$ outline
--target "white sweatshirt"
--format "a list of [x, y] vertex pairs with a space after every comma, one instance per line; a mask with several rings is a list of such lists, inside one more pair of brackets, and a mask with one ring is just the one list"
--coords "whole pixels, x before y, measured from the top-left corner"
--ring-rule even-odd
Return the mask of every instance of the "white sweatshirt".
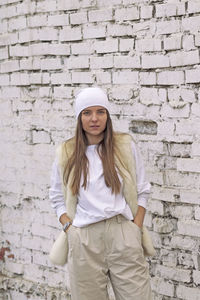
[[[107, 187], [104, 180], [102, 163], [97, 151], [97, 145], [91, 145], [87, 147], [86, 153], [89, 163], [89, 169], [88, 184], [86, 190], [81, 186], [78, 198], [77, 210], [73, 222], [73, 226], [81, 227], [106, 219], [118, 214], [124, 215], [127, 219], [132, 220], [133, 216], [131, 211], [122, 194], [122, 193], [116, 195], [111, 193], [111, 189]], [[132, 150], [136, 165], [137, 190], [138, 196], [138, 205], [146, 207], [150, 191], [150, 185], [146, 178], [143, 162], [140, 154], [134, 142], [131, 143]], [[60, 175], [57, 161], [55, 160], [52, 167], [51, 184], [49, 195], [52, 208], [54, 208], [59, 219], [62, 214], [66, 212], [64, 197], [62, 191], [62, 187]], [[122, 182], [122, 178], [118, 175], [121, 182]]]

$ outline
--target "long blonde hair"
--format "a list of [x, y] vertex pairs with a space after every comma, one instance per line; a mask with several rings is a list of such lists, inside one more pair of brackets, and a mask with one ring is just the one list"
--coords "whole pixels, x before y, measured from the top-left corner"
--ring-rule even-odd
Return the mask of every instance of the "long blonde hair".
[[[75, 138], [75, 146], [74, 151], [67, 163], [64, 169], [63, 178], [64, 184], [67, 184], [70, 174], [73, 169], [72, 177], [72, 181], [71, 188], [73, 195], [78, 195], [79, 191], [81, 179], [81, 175], [83, 174], [83, 182], [82, 186], [85, 190], [87, 186], [88, 172], [88, 166], [89, 162], [85, 153], [88, 143], [87, 138], [82, 126], [81, 117], [81, 113], [78, 118], [76, 129]], [[106, 186], [112, 189], [112, 193], [118, 194], [120, 191], [121, 185], [115, 166], [115, 161], [114, 157], [115, 149], [113, 131], [112, 123], [108, 110], [107, 112], [107, 120], [106, 127], [104, 131], [104, 136], [102, 140], [98, 145], [98, 153], [102, 161], [103, 168], [103, 172]]]

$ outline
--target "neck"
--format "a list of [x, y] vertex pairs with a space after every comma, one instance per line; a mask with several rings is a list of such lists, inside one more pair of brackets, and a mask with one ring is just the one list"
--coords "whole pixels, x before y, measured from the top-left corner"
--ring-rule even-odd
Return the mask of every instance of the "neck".
[[88, 144], [89, 145], [99, 144], [103, 139], [104, 135], [104, 133], [101, 134], [97, 136], [91, 136], [86, 133]]

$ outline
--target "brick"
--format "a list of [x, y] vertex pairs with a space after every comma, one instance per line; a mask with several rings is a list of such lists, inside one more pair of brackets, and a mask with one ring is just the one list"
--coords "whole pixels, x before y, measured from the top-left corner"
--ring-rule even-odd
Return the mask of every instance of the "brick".
[[185, 31], [189, 32], [194, 33], [198, 32], [200, 29], [200, 16], [194, 16], [190, 17], [190, 16], [182, 20], [182, 30]]
[[66, 1], [64, 0], [60, 0], [57, 4], [57, 9], [62, 11], [65, 10], [74, 10], [79, 9], [81, 5], [79, 0], [70, 0]]
[[97, 84], [101, 85], [102, 84], [111, 84], [111, 73], [105, 71], [103, 72], [98, 72], [98, 70], [95, 74], [96, 76], [96, 80]]
[[83, 56], [75, 57], [71, 56], [67, 61], [67, 68], [70, 69], [88, 69], [89, 67], [89, 57], [87, 56]]
[[71, 74], [64, 72], [66, 73], [60, 72], [62, 73], [55, 73], [51, 74], [51, 82], [54, 86], [55, 83], [55, 85], [62, 84], [70, 84], [71, 82]]
[[180, 286], [177, 286], [177, 291], [176, 289], [177, 297], [181, 299], [194, 300], [199, 300], [199, 288], [192, 287], [191, 289], [191, 287], [187, 287], [182, 285], [178, 285]]
[[187, 135], [185, 134], [192, 135], [196, 134], [198, 135], [200, 131], [200, 123], [190, 120], [183, 120], [185, 121], [180, 121], [180, 122], [176, 124], [176, 133], [178, 134], [182, 134]]
[[181, 190], [180, 193], [180, 199], [181, 203], [197, 204], [198, 205], [200, 200], [200, 196], [198, 192], [191, 190]]
[[71, 98], [72, 93], [72, 89], [71, 88], [63, 87], [54, 87], [54, 98], [62, 98], [66, 99], [67, 98]]
[[18, 43], [18, 31], [16, 34], [16, 32], [14, 33], [8, 33], [4, 35], [1, 36], [0, 42], [0, 46], [10, 45]]
[[[13, 6], [8, 6], [5, 8], [1, 8], [1, 13], [2, 19], [5, 18], [11, 18], [16, 16], [16, 7], [15, 5]], [[8, 4], [7, 1], [6, 4]]]
[[134, 69], [139, 68], [141, 67], [140, 62], [140, 57], [136, 55], [134, 56], [114, 56], [114, 66], [117, 70], [119, 68], [121, 69], [126, 68], [130, 69], [128, 68], [132, 68]]
[[107, 56], [103, 56], [97, 57], [94, 56], [90, 58], [90, 68], [95, 69], [103, 69], [112, 68], [113, 66], [113, 56], [111, 55]]
[[156, 17], [159, 18], [165, 17], [176, 16], [177, 8], [176, 9], [176, 4], [170, 3], [168, 4], [159, 4], [155, 6], [156, 10]]
[[19, 69], [19, 61], [17, 60], [11, 60], [9, 61], [5, 61], [2, 63], [1, 64], [1, 73], [8, 73], [16, 71], [20, 70]]
[[[44, 282], [43, 275], [44, 271], [42, 270], [41, 266], [36, 265], [32, 264], [26, 264], [28, 265], [24, 265], [24, 274], [23, 278], [26, 280], [30, 281], [31, 282], [35, 277], [35, 281], [36, 279], [38, 283], [41, 282], [41, 283]], [[37, 239], [35, 242], [37, 243]]]
[[119, 51], [121, 52], [125, 51], [129, 51], [133, 50], [134, 46], [134, 39], [128, 39], [124, 38], [126, 39], [120, 39]]
[[148, 201], [148, 211], [149, 211], [154, 214], [156, 214], [162, 216], [164, 215], [164, 206], [162, 202], [157, 200], [151, 199], [153, 200]]
[[36, 15], [32, 16], [28, 16], [27, 21], [27, 25], [29, 28], [38, 27], [45, 27], [47, 23], [47, 16], [43, 15]]
[[196, 158], [191, 159], [189, 158], [179, 158], [177, 161], [177, 170], [178, 170], [182, 172], [191, 172], [200, 173], [200, 160]]
[[196, 141], [195, 140], [192, 144], [192, 156], [200, 156], [200, 142]]
[[29, 78], [29, 74], [23, 73], [17, 73], [19, 72], [11, 74], [11, 78], [10, 83], [11, 85], [22, 86], [30, 85]]
[[71, 53], [76, 55], [77, 54], [92, 54], [94, 52], [93, 47], [93, 42], [90, 40], [89, 40], [85, 42], [75, 43], [71, 44]]
[[16, 87], [4, 87], [1, 89], [2, 93], [2, 97], [6, 99], [19, 98], [20, 98], [21, 94], [20, 93], [20, 88]]
[[156, 122], [148, 120], [142, 120], [138, 119], [140, 120], [132, 120], [129, 129], [134, 133], [156, 135], [157, 131], [157, 126]]
[[162, 233], [169, 233], [174, 231], [175, 227], [175, 221], [172, 219], [166, 219], [158, 217], [157, 217], [153, 219], [153, 227], [155, 232]]
[[158, 126], [158, 134], [161, 135], [172, 135], [173, 137], [174, 133], [175, 126], [174, 124], [171, 120], [171, 122], [163, 121], [165, 122], [157, 122]]
[[188, 4], [188, 8], [187, 10], [189, 14], [197, 13], [200, 12], [200, 3], [197, 1], [189, 1]]
[[118, 50], [118, 40], [116, 39], [111, 39], [109, 40], [103, 41], [99, 41], [94, 44], [94, 50], [98, 53], [108, 53], [117, 52]]
[[94, 81], [92, 74], [93, 73], [87, 72], [73, 72], [72, 75], [72, 83], [93, 83]]
[[189, 144], [183, 144], [175, 143], [171, 143], [168, 147], [169, 152], [171, 156], [180, 157], [190, 157], [191, 153], [191, 145]]
[[73, 28], [66, 28], [60, 31], [60, 41], [71, 41], [82, 40], [82, 36], [81, 29], [80, 27], [75, 27]]
[[69, 25], [69, 15], [67, 14], [57, 14], [55, 15], [49, 15], [47, 21], [47, 25], [50, 26], [64, 26]]
[[9, 84], [9, 75], [5, 74], [1, 75], [0, 76], [0, 86], [8, 86]]
[[33, 73], [29, 75], [29, 78], [30, 84], [42, 84], [42, 75], [43, 74]]
[[[49, 87], [40, 87], [39, 90], [39, 97], [44, 98], [46, 98], [47, 96], [47, 98], [51, 96], [51, 88]], [[45, 137], [46, 134], [42, 132], [41, 135], [42, 136], [44, 135]], [[41, 105], [40, 108], [41, 110]], [[48, 137], [47, 138], [48, 140]]]
[[194, 270], [193, 273], [194, 283], [198, 285], [200, 284], [200, 271], [198, 271]]
[[198, 33], [196, 34], [195, 35], [195, 46], [198, 46], [196, 47], [200, 46], [200, 34]]
[[8, 47], [3, 47], [5, 48], [1, 48], [0, 51], [0, 60], [7, 59], [8, 57]]
[[147, 69], [162, 68], [169, 67], [169, 57], [168, 57], [164, 55], [158, 54], [154, 54], [156, 55], [142, 55], [142, 68]]
[[47, 58], [45, 59], [41, 59], [41, 69], [44, 70], [50, 70], [50, 69], [54, 70], [58, 69], [62, 69], [61, 60], [57, 58]]
[[38, 131], [34, 130], [32, 132], [32, 143], [35, 144], [42, 143], [46, 144], [47, 142], [47, 144], [51, 142], [50, 136], [48, 132], [41, 130]]
[[164, 37], [164, 50], [177, 50], [181, 49], [182, 37], [182, 35], [180, 34], [176, 34], [176, 35], [169, 37]]
[[176, 267], [177, 263], [177, 252], [172, 250], [170, 251], [167, 249], [161, 249], [160, 253], [160, 257], [162, 261], [164, 266], [171, 267]]
[[171, 216], [179, 219], [192, 219], [193, 215], [193, 208], [191, 207], [180, 205], [181, 206], [177, 205], [178, 206], [171, 206], [169, 209]]
[[180, 252], [178, 255], [178, 264], [183, 266], [188, 269], [193, 269], [194, 267], [194, 263], [192, 259], [191, 254], [187, 254], [187, 253]]
[[182, 235], [184, 235], [196, 237], [200, 237], [200, 221], [192, 220], [185, 220], [183, 221], [178, 221], [177, 224], [178, 229], [177, 232]]
[[89, 23], [90, 22], [102, 22], [109, 21], [113, 20], [113, 9], [111, 8], [106, 8], [108, 9], [98, 10], [92, 10], [88, 12]]
[[153, 6], [141, 6], [140, 11], [140, 17], [143, 19], [151, 19], [153, 15]]
[[16, 46], [10, 46], [10, 56], [17, 57], [22, 57], [29, 56], [29, 48], [28, 46], [24, 46], [18, 45]]
[[174, 295], [175, 288], [173, 283], [166, 282], [166, 281], [158, 276], [154, 276], [151, 281], [152, 289], [154, 291], [158, 294], [164, 295], [166, 296], [173, 297]]
[[48, 6], [45, 2], [41, 1], [43, 2], [38, 2], [36, 8], [36, 12], [40, 12], [38, 13], [44, 12], [42, 13], [56, 11], [57, 7], [57, 1], [55, 0], [51, 0], [49, 1], [48, 2]]
[[185, 250], [194, 251], [197, 247], [197, 241], [193, 238], [181, 236], [173, 236], [171, 240], [171, 246], [173, 250], [173, 248], [177, 249], [181, 249]]
[[195, 218], [196, 220], [200, 220], [200, 207], [196, 207], [195, 210]]
[[128, 36], [132, 37], [133, 35], [133, 29], [131, 25], [117, 24], [108, 24], [107, 27], [107, 35], [113, 37], [121, 36], [125, 36], [127, 38]]
[[142, 85], [155, 85], [156, 83], [156, 74], [153, 72], [141, 72], [139, 73], [140, 83]]
[[76, 13], [70, 14], [70, 24], [75, 25], [83, 24], [88, 22], [87, 15], [87, 13], [86, 12], [82, 12], [80, 13]]
[[188, 118], [190, 114], [190, 108], [188, 104], [182, 107], [178, 107], [178, 108], [170, 106], [170, 105], [166, 103], [162, 105], [161, 112], [161, 116], [164, 117], [167, 115], [170, 118]]
[[1, 22], [1, 26], [0, 30], [1, 34], [6, 34], [8, 31], [8, 21], [6, 20], [2, 20]]
[[27, 15], [31, 13], [32, 15], [36, 10], [36, 3], [34, 2], [29, 3], [27, 2], [22, 2], [24, 3], [20, 3], [16, 5], [16, 15]]
[[121, 86], [119, 87], [115, 86], [117, 87], [112, 88], [112, 99], [118, 100], [122, 100], [126, 101], [131, 99], [133, 95], [133, 93], [132, 89], [125, 87]]
[[193, 103], [195, 100], [196, 102], [194, 92], [189, 89], [185, 88], [180, 88], [182, 89], [168, 89], [168, 96], [169, 104], [173, 107], [175, 108], [184, 107], [186, 103]]
[[133, 20], [138, 20], [139, 18], [139, 11], [137, 7], [131, 7], [129, 8], [124, 8], [116, 9], [115, 12], [115, 19], [116, 21]]
[[83, 26], [83, 37], [84, 39], [97, 38], [102, 38], [106, 36], [106, 28], [103, 24], [103, 26], [93, 25], [88, 24]]
[[24, 272], [24, 268], [23, 264], [15, 262], [6, 262], [6, 266], [5, 266], [8, 271], [15, 274], [22, 275]]
[[156, 267], [156, 276], [159, 276], [160, 278], [164, 278], [168, 280], [174, 280], [180, 282], [185, 282], [189, 283], [190, 281], [191, 271], [189, 270], [185, 270], [181, 268], [174, 268], [160, 265]]
[[199, 83], [200, 81], [200, 69], [195, 69], [191, 70], [187, 70], [185, 71], [186, 77], [186, 83]]
[[149, 105], [161, 105], [163, 101], [164, 102], [166, 98], [166, 94], [164, 89], [146, 88], [141, 88], [140, 93], [140, 101], [142, 104]]
[[21, 31], [17, 34], [19, 34], [18, 42], [20, 43], [24, 43], [33, 41], [37, 41], [39, 40], [39, 36], [38, 29], [26, 29], [22, 31]]
[[57, 29], [47, 28], [45, 29], [40, 29], [39, 32], [39, 40], [42, 41], [47, 41], [58, 40], [58, 31]]
[[183, 49], [186, 51], [194, 50], [195, 48], [194, 39], [194, 35], [191, 35], [187, 36], [183, 36]]
[[180, 21], [178, 20], [172, 20], [170, 21], [163, 21], [157, 22], [156, 27], [156, 31], [157, 35], [160, 35], [176, 33], [180, 32]]
[[180, 53], [170, 54], [170, 64], [172, 67], [179, 66], [183, 66], [197, 64], [199, 63], [199, 54], [197, 50], [193, 50], [195, 51], [184, 52]]
[[117, 71], [119, 72], [114, 72], [113, 75], [113, 84], [134, 84], [138, 83], [138, 72], [134, 71]]
[[157, 84], [166, 85], [179, 85], [184, 83], [184, 72], [182, 71], [161, 71], [163, 72], [158, 72], [157, 76]]
[[161, 51], [161, 40], [159, 39], [149, 39], [151, 38], [147, 39], [136, 40], [136, 43], [135, 47], [137, 51], [146, 52], [150, 52]]

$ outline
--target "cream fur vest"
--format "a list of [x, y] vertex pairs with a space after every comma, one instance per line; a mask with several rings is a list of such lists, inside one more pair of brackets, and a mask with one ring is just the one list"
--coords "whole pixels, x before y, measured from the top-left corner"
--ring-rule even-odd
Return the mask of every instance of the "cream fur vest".
[[[137, 201], [137, 193], [136, 174], [135, 163], [134, 158], [132, 154], [131, 144], [132, 138], [130, 135], [121, 133], [114, 133], [114, 139], [116, 150], [116, 155], [115, 160], [116, 166], [119, 172], [123, 179], [123, 194], [125, 198], [131, 209], [133, 216], [136, 216], [138, 206]], [[75, 142], [74, 138], [68, 140], [59, 146], [57, 150], [57, 154], [60, 168], [60, 173], [62, 179], [63, 177], [63, 171], [68, 159], [74, 151]], [[66, 206], [66, 210], [69, 217], [73, 220], [76, 212], [77, 201], [77, 197], [73, 195], [70, 188], [71, 184], [72, 176], [72, 171], [67, 184], [67, 186], [62, 185]], [[142, 233], [142, 242], [145, 256], [151, 256], [155, 255], [155, 250], [153, 246], [151, 238], [145, 226], [143, 226]]]

